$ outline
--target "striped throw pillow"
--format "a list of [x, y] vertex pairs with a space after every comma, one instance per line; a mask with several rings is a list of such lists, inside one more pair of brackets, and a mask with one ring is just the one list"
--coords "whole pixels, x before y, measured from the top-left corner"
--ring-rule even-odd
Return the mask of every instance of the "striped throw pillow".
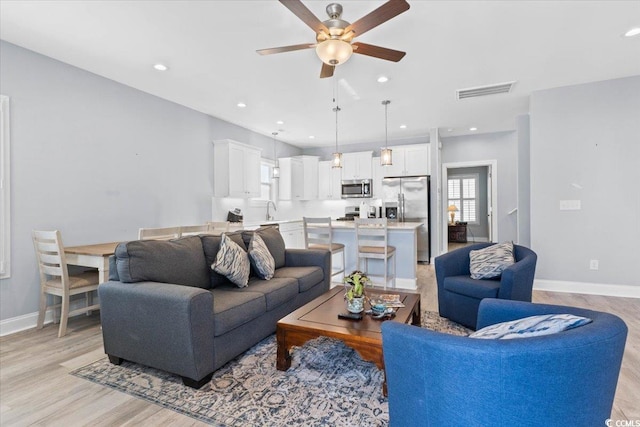
[[275, 261], [265, 243], [258, 233], [254, 233], [249, 244], [248, 253], [250, 258], [251, 264], [259, 277], [266, 280], [270, 280], [273, 276], [275, 271]]
[[495, 244], [479, 250], [474, 250], [470, 251], [470, 271], [472, 279], [487, 279], [501, 276], [503, 270], [514, 263], [513, 246], [512, 241], [499, 244]]
[[508, 322], [499, 323], [485, 327], [469, 335], [470, 338], [489, 339], [505, 339], [524, 338], [555, 334], [555, 333], [574, 328], [590, 323], [592, 320], [588, 318], [566, 314], [549, 314], [528, 317]]
[[250, 264], [248, 255], [238, 244], [234, 242], [225, 234], [223, 234], [219, 249], [214, 262], [211, 267], [216, 272], [223, 275], [240, 288], [247, 286], [250, 273]]

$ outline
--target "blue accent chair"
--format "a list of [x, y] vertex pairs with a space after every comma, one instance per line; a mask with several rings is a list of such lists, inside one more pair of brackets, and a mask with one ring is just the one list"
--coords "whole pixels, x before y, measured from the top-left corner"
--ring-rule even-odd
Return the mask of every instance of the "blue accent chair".
[[496, 243], [478, 243], [449, 252], [435, 258], [435, 268], [437, 284], [439, 310], [440, 316], [444, 317], [475, 330], [479, 303], [482, 299], [487, 298], [526, 301], [531, 302], [533, 282], [537, 260], [537, 255], [531, 249], [518, 245], [514, 245], [514, 253], [515, 263], [504, 270], [501, 276], [495, 279], [488, 279], [478, 280], [470, 278], [470, 251], [484, 248]]
[[627, 334], [627, 327], [621, 319], [611, 314], [578, 308], [493, 299], [483, 299], [479, 306], [478, 328], [534, 315], [566, 313], [591, 318], [593, 322], [583, 326], [551, 335], [528, 338], [504, 340], [477, 339], [440, 333], [414, 326], [387, 321], [382, 324], [383, 349], [391, 426], [403, 427], [480, 426], [504, 427], [545, 426], [603, 426], [611, 412]]

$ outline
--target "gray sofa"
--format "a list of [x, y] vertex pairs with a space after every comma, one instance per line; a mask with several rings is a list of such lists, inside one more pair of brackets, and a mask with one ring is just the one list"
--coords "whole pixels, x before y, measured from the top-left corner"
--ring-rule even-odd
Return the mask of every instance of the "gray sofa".
[[[319, 250], [286, 249], [280, 233], [275, 228], [265, 228], [254, 231], [262, 237], [275, 261], [276, 271], [272, 280], [262, 280], [252, 273], [247, 287], [239, 288], [211, 269], [222, 237], [213, 235], [191, 236], [169, 241], [134, 241], [120, 244], [111, 260], [110, 280], [99, 285], [98, 291], [101, 305], [101, 320], [105, 351], [112, 363], [119, 364], [124, 360], [130, 361], [167, 371], [181, 376], [185, 385], [199, 388], [210, 380], [213, 372], [275, 331], [277, 321], [299, 307], [327, 291], [330, 287], [331, 259], [329, 251]], [[254, 230], [226, 234], [246, 250]]]

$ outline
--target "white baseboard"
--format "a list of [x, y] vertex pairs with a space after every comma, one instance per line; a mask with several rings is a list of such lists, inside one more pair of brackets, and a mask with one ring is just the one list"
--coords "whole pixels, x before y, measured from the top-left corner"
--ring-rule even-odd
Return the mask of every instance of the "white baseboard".
[[[38, 312], [34, 312], [23, 315], [7, 319], [0, 321], [0, 337], [12, 334], [37, 327]], [[83, 298], [70, 302], [70, 310], [72, 311], [87, 306]], [[44, 323], [45, 325], [53, 323], [53, 309], [50, 308], [46, 311]], [[96, 303], [100, 300], [94, 296], [94, 303]], [[75, 316], [84, 315], [84, 313], [80, 313]]]
[[549, 280], [535, 279], [533, 290], [560, 292], [598, 295], [633, 298], [640, 298], [640, 286], [611, 284], [605, 284], [581, 282]]
[[401, 278], [396, 278], [396, 288], [398, 289], [413, 290], [417, 290], [417, 279]]

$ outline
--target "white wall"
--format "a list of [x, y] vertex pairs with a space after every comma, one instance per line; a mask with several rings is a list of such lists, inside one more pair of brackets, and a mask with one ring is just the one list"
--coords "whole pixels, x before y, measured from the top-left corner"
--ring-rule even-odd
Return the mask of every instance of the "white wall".
[[[201, 223], [211, 219], [211, 200], [213, 184], [212, 140], [230, 138], [262, 147], [267, 158], [272, 158], [272, 139], [5, 42], [0, 42], [0, 89], [11, 101], [11, 218], [11, 243], [12, 276], [0, 281], [0, 319], [4, 320], [35, 312], [38, 306], [39, 278], [30, 234], [33, 229], [60, 229], [65, 245], [74, 245], [136, 239], [138, 228]], [[299, 154], [300, 149], [280, 143], [278, 150], [288, 155]]]
[[[637, 271], [640, 236], [640, 97], [640, 76], [540, 91], [532, 94], [530, 106], [531, 146], [531, 243], [538, 256], [537, 278], [547, 280], [640, 286], [640, 277]], [[581, 210], [561, 211], [558, 206], [561, 200], [581, 200]], [[599, 260], [599, 270], [595, 271], [589, 269], [590, 260]], [[579, 286], [574, 290], [580, 292]]]

